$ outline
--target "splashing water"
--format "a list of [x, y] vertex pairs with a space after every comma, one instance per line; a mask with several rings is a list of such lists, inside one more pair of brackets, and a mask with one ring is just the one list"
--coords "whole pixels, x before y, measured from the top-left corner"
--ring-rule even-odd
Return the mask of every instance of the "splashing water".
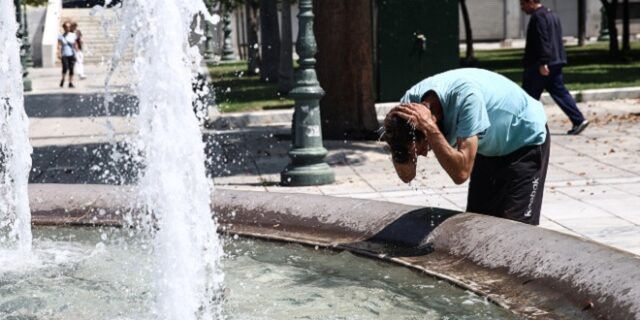
[[31, 230], [31, 217], [28, 196], [28, 178], [31, 165], [31, 148], [28, 137], [28, 121], [24, 108], [24, 103], [22, 79], [22, 68], [19, 55], [20, 49], [20, 44], [16, 36], [18, 26], [12, 1], [4, 1], [0, 2], [0, 249], [11, 249], [13, 253], [27, 255], [30, 251], [32, 239]]
[[[220, 263], [223, 251], [210, 210], [211, 181], [206, 177], [204, 145], [198, 123], [192, 107], [196, 97], [192, 89], [195, 66], [200, 66], [201, 58], [197, 47], [190, 44], [191, 27], [200, 23], [203, 16], [210, 18], [201, 0], [140, 0], [124, 2], [121, 13], [123, 29], [120, 39], [132, 38], [136, 56], [133, 68], [137, 77], [137, 83], [134, 88], [139, 101], [138, 129], [139, 135], [135, 144], [143, 158], [144, 169], [139, 182], [141, 204], [149, 213], [138, 222], [142, 230], [152, 237], [154, 260], [155, 317], [162, 319], [222, 319], [220, 295], [223, 278]], [[120, 43], [116, 50], [127, 50]], [[124, 56], [117, 52], [114, 57]]]

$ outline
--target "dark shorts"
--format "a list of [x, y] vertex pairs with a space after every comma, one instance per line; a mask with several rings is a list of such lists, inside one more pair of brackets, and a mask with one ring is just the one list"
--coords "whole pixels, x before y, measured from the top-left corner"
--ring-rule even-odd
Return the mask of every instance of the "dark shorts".
[[534, 146], [527, 146], [519, 149], [512, 153], [505, 156], [488, 157], [477, 154], [470, 180], [467, 205], [467, 211], [495, 216], [534, 225], [539, 225], [541, 208], [550, 152], [550, 137], [548, 127], [545, 144]]
[[69, 74], [70, 75], [74, 75], [75, 56], [70, 56], [66, 57], [62, 57], [61, 59], [62, 63], [62, 74], [66, 74], [68, 70]]

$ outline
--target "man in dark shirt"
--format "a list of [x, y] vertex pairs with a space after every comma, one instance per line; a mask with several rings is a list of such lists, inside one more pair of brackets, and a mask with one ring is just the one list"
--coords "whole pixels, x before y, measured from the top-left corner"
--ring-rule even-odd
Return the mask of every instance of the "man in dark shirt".
[[583, 131], [589, 123], [577, 107], [576, 102], [565, 87], [563, 78], [562, 69], [567, 62], [566, 53], [563, 45], [561, 24], [557, 15], [552, 11], [541, 4], [539, 0], [520, 0], [521, 9], [527, 14], [531, 16], [527, 31], [525, 54], [523, 61], [524, 66], [523, 81], [523, 89], [534, 98], [539, 100], [544, 89], [546, 89], [554, 100], [571, 121], [573, 126], [566, 134], [576, 135]]

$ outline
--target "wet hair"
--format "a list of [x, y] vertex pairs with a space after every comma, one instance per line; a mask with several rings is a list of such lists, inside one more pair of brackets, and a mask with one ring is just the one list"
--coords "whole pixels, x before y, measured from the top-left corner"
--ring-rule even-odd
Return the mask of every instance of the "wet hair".
[[419, 142], [425, 139], [424, 135], [421, 131], [417, 130], [404, 119], [397, 116], [393, 116], [385, 122], [384, 133], [381, 139], [387, 143], [390, 149], [393, 161], [397, 163], [404, 164], [410, 162], [409, 148], [412, 141]]

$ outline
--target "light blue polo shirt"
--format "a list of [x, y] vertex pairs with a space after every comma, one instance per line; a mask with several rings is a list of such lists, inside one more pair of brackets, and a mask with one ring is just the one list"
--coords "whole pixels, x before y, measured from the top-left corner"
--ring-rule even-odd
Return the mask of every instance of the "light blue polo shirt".
[[450, 145], [455, 146], [457, 138], [471, 137], [475, 135], [479, 135], [478, 153], [485, 156], [501, 156], [509, 154], [522, 147], [543, 144], [546, 138], [546, 117], [542, 104], [531, 97], [515, 83], [503, 76], [483, 69], [464, 68], [449, 71], [429, 77], [410, 88], [402, 98], [401, 103], [420, 102], [422, 98], [428, 91], [434, 91], [439, 98], [443, 109], [443, 117], [441, 126], [443, 133]]
[[61, 56], [64, 57], [69, 57], [74, 55], [73, 45], [77, 39], [77, 37], [74, 33], [70, 32], [65, 35], [58, 35], [58, 41], [61, 42]]

